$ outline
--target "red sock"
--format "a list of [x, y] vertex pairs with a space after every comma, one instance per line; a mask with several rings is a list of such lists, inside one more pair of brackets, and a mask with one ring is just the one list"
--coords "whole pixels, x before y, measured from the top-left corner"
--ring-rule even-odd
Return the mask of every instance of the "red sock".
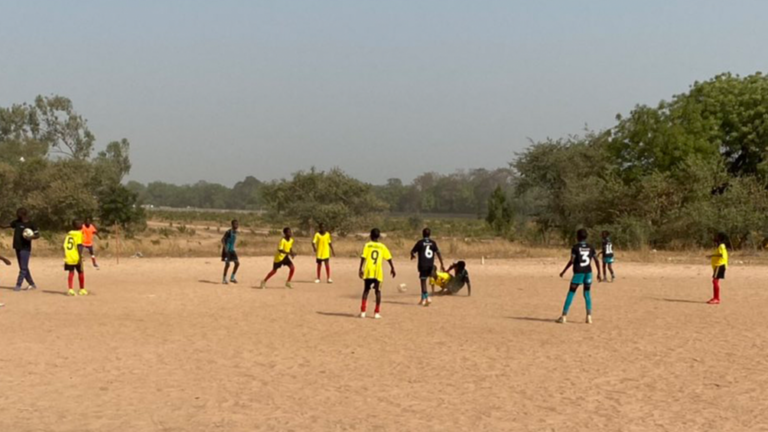
[[323, 264], [319, 263], [317, 265], [317, 279], [319, 280], [321, 277], [321, 271], [322, 265]]
[[68, 275], [68, 287], [69, 289], [73, 289], [74, 273], [74, 271], [70, 271]]
[[361, 312], [366, 312], [367, 306], [367, 300], [362, 300], [361, 308]]
[[80, 289], [84, 289], [85, 287], [85, 277], [84, 273], [79, 273], [78, 276]]
[[290, 270], [288, 280], [289, 283], [291, 281], [294, 275], [295, 271], [295, 267], [291, 267]]
[[276, 270], [273, 269], [273, 270], [268, 273], [264, 280], [267, 281], [276, 274]]
[[380, 305], [378, 304], [376, 304], [375, 309], [375, 313], [378, 313], [376, 314], [380, 313]]
[[714, 295], [713, 299], [720, 300], [720, 280], [716, 278], [714, 279], [713, 280], [713, 287]]
[[[331, 277], [331, 273], [329, 261], [328, 263], [327, 261], [325, 265], [326, 269], [327, 279], [330, 279]], [[319, 268], [318, 270], [318, 279], [319, 277]]]

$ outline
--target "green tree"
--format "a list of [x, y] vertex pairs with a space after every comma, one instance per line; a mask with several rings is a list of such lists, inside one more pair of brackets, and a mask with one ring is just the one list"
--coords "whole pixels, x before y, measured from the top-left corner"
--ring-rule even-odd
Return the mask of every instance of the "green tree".
[[302, 228], [307, 229], [321, 222], [330, 228], [344, 232], [363, 223], [364, 219], [373, 213], [385, 210], [387, 206], [375, 196], [371, 186], [349, 176], [339, 169], [333, 169], [327, 172], [313, 170], [301, 171], [294, 174], [291, 180], [268, 183], [263, 186], [263, 198], [273, 212], [296, 220]]
[[488, 201], [488, 212], [486, 217], [486, 221], [496, 234], [501, 235], [509, 233], [511, 229], [514, 215], [501, 186], [497, 186]]

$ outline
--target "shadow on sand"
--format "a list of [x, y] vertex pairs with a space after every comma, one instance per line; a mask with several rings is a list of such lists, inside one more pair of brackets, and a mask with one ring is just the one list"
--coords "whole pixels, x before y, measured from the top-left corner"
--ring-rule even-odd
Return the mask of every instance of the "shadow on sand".
[[346, 313], [328, 312], [317, 311], [316, 313], [319, 315], [331, 317], [355, 318], [358, 318], [357, 314], [350, 313]]

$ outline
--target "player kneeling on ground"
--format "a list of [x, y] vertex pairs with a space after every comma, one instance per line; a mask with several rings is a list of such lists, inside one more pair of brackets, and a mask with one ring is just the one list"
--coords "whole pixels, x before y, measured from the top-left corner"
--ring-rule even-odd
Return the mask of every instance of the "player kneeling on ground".
[[77, 295], [73, 289], [74, 275], [76, 271], [78, 273], [79, 285], [80, 289], [78, 295], [85, 296], [89, 294], [85, 287], [85, 280], [82, 263], [83, 249], [83, 234], [82, 230], [83, 224], [76, 220], [72, 222], [72, 229], [65, 238], [63, 247], [64, 247], [65, 260], [64, 268], [68, 273], [68, 290], [67, 295], [72, 296]]
[[[572, 247], [570, 260], [560, 275], [561, 279], [568, 269], [573, 265], [573, 275], [570, 286], [561, 317], [556, 322], [566, 324], [566, 317], [577, 290], [580, 285], [584, 285], [584, 295], [587, 315], [586, 320], [587, 324], [592, 324], [592, 317], [591, 286], [593, 281], [592, 274], [592, 262], [596, 260], [596, 253], [594, 248], [590, 245], [586, 243], [588, 236], [586, 229], [580, 229], [577, 233], [577, 237], [578, 243]], [[601, 278], [600, 265], [596, 265], [599, 279]]]
[[388, 261], [392, 278], [396, 278], [396, 273], [391, 254], [387, 247], [379, 241], [381, 235], [379, 229], [374, 228], [371, 232], [370, 237], [371, 241], [366, 244], [362, 253], [359, 271], [359, 276], [364, 282], [364, 289], [362, 298], [360, 318], [366, 318], [366, 313], [368, 296], [372, 288], [375, 292], [376, 298], [376, 304], [374, 314], [374, 319], [380, 319], [381, 291], [381, 285], [384, 279], [383, 265], [383, 261]]
[[[453, 295], [458, 293], [466, 285], [468, 289], [468, 296], [471, 296], [471, 284], [469, 275], [466, 269], [466, 263], [463, 261], [458, 261], [450, 266], [445, 272], [439, 271], [435, 268], [429, 281], [433, 294], [435, 291], [435, 286], [442, 288], [436, 295]], [[450, 274], [452, 270], [455, 274]]]

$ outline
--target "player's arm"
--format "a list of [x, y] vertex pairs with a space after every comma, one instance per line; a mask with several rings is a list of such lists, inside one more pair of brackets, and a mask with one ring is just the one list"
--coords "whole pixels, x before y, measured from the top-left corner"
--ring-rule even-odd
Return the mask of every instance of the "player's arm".
[[413, 260], [415, 259], [419, 251], [419, 243], [417, 242], [410, 252], [410, 259]]
[[79, 258], [78, 265], [80, 265], [82, 264], [82, 260], [84, 253], [84, 248], [81, 242], [78, 244], [77, 245], [78, 254]]
[[597, 270], [598, 280], [601, 280], [602, 278], [601, 268], [600, 263], [597, 259], [597, 255], [593, 249], [592, 254], [595, 260], [596, 264], [595, 266]]
[[358, 275], [359, 273], [359, 278], [362, 279], [364, 278], [364, 271], [363, 269], [366, 262], [366, 258], [365, 257], [361, 257], [360, 265]]
[[317, 244], [318, 240], [317, 233], [313, 239], [312, 244], [313, 251], [316, 255], [317, 251]]
[[331, 253], [332, 257], [336, 258], [336, 254], [333, 245], [332, 241], [330, 244], [329, 242], [329, 246]]
[[471, 282], [469, 278], [467, 278], [466, 283], [467, 281], [468, 295], [469, 296], [471, 296], [471, 290], [472, 292], [471, 286]]
[[99, 240], [102, 240], [101, 236], [100, 238], [99, 230], [95, 227], [97, 226], [93, 225], [94, 229], [95, 229], [94, 234]]
[[445, 271], [445, 268], [442, 256], [439, 250], [439, 248], [436, 252], [436, 254], [440, 263], [440, 267], [442, 271]]
[[32, 238], [32, 240], [36, 240], [40, 238], [41, 236], [40, 232], [36, 226], [34, 225], [33, 224], [30, 228], [33, 230], [34, 234], [34, 235]]
[[560, 274], [561, 279], [562, 278], [566, 272], [573, 264], [574, 260], [574, 256], [572, 254], [571, 257], [569, 261], [563, 270]]
[[386, 262], [388, 262], [391, 270], [390, 273], [393, 279], [394, 278], [396, 277], [396, 272], [392, 259], [390, 259]]
[[1, 256], [0, 257], [0, 261], [4, 263], [6, 265], [10, 266], [11, 264], [10, 260], [5, 257]]

